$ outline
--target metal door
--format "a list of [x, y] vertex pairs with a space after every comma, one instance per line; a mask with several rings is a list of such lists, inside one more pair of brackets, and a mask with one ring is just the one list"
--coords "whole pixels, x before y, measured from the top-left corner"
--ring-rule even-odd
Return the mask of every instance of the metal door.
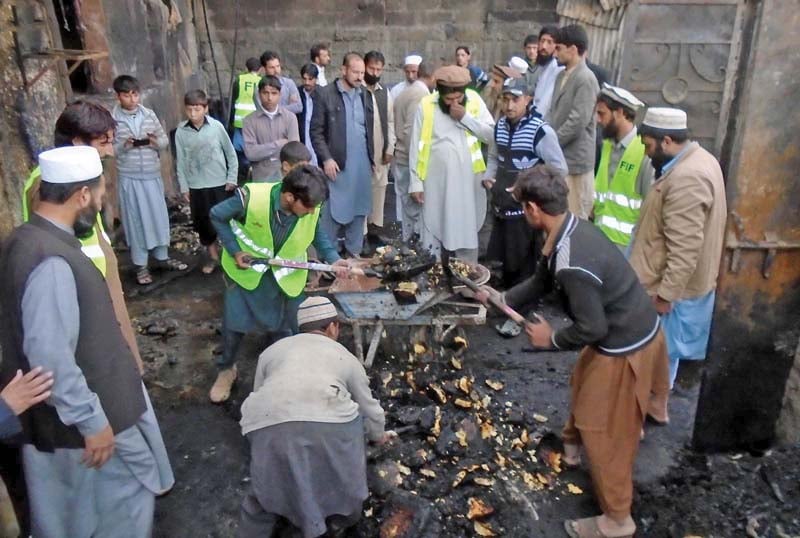
[[691, 137], [718, 155], [723, 137], [739, 45], [741, 0], [639, 0], [630, 11], [620, 81], [621, 86], [627, 88], [650, 106], [665, 106], [681, 108], [687, 112]]

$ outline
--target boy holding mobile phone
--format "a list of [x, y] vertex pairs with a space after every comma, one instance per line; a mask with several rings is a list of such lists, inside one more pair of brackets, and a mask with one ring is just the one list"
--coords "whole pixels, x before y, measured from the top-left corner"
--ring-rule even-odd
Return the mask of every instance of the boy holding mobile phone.
[[151, 253], [161, 269], [183, 271], [188, 268], [187, 264], [169, 257], [168, 250], [170, 239], [169, 221], [161, 172], [159, 151], [168, 147], [168, 138], [159, 120], [154, 112], [140, 104], [140, 87], [137, 79], [128, 75], [121, 75], [114, 80], [113, 85], [119, 102], [112, 111], [112, 115], [117, 124], [114, 142], [118, 175], [118, 195], [127, 242], [130, 248], [132, 261], [136, 268], [136, 282], [142, 286], [153, 282], [148, 265], [148, 259]]

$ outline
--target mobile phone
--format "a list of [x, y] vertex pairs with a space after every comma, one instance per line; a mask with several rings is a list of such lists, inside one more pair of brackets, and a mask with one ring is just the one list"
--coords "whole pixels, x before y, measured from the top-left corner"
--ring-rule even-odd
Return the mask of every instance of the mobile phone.
[[143, 138], [141, 139], [134, 139], [133, 142], [133, 146], [136, 147], [145, 146], [150, 144], [150, 139], [148, 138]]

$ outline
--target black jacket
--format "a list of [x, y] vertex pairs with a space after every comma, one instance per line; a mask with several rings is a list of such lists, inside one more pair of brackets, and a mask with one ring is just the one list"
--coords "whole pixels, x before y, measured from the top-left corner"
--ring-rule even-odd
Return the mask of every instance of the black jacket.
[[554, 331], [552, 338], [553, 347], [560, 349], [575, 349], [585, 346], [593, 346], [605, 355], [620, 356], [628, 355], [644, 347], [656, 336], [659, 326], [659, 317], [651, 301], [632, 268], [619, 249], [593, 224], [567, 213], [567, 218], [556, 236], [553, 251], [548, 257], [541, 257], [534, 275], [506, 292], [505, 300], [513, 308], [534, 302], [550, 289], [555, 288], [563, 301], [565, 310], [574, 323], [568, 326]]
[[[328, 159], [334, 159], [341, 170], [345, 170], [346, 160], [347, 137], [345, 119], [345, 106], [339, 87], [339, 78], [322, 88], [317, 88], [310, 130], [312, 144], [320, 166]], [[373, 154], [373, 135], [374, 113], [372, 100], [365, 88], [361, 88], [361, 102], [365, 109], [366, 137], [367, 150], [370, 161], [374, 163]]]
[[300, 113], [296, 114], [298, 122], [299, 134], [300, 142], [304, 144], [306, 143], [305, 136], [305, 120], [308, 108], [307, 101], [309, 98], [315, 101], [317, 92], [316, 90], [307, 98], [305, 90], [300, 86], [299, 91], [302, 106], [302, 110]]

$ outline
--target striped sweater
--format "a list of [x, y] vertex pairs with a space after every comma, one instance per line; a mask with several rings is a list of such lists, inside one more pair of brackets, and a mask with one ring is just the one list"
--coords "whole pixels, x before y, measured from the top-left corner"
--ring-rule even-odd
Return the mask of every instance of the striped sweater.
[[[160, 176], [161, 171], [159, 151], [167, 148], [169, 143], [168, 138], [155, 112], [139, 104], [135, 113], [126, 112], [117, 104], [112, 111], [112, 116], [116, 122], [114, 145], [118, 173], [125, 176], [144, 177]], [[154, 134], [157, 140], [157, 147], [149, 146], [132, 147], [124, 145], [129, 138], [139, 139], [146, 138], [148, 134]]]

